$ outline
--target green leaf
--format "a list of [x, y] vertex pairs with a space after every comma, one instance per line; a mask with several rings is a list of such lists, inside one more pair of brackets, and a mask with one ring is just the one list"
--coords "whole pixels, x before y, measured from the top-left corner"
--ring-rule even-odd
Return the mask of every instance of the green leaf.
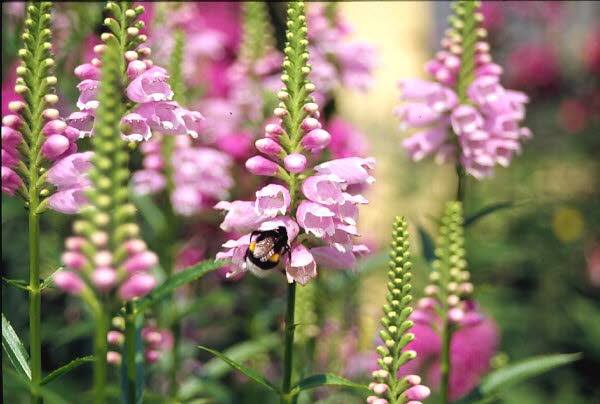
[[91, 356], [87, 356], [80, 358], [76, 359], [65, 365], [55, 370], [42, 379], [39, 385], [44, 385], [49, 383], [60, 377], [83, 364], [93, 362], [95, 357]]
[[54, 277], [58, 271], [59, 271], [65, 268], [63, 267], [59, 267], [59, 268], [55, 270], [52, 274], [45, 279], [43, 281], [40, 286], [40, 289], [43, 290], [52, 284]]
[[207, 260], [193, 266], [185, 269], [175, 274], [168, 279], [161, 285], [155, 289], [147, 296], [137, 301], [135, 306], [136, 312], [140, 312], [148, 308], [170, 294], [173, 290], [190, 282], [204, 275], [209, 272], [219, 268], [227, 264], [229, 261], [221, 260], [214, 261], [212, 260]]
[[332, 374], [316, 374], [318, 375], [313, 375], [306, 378], [297, 383], [292, 389], [291, 394], [295, 395], [302, 391], [322, 386], [333, 386], [350, 387], [365, 390], [366, 392], [370, 391], [366, 385], [358, 384], [339, 376]]
[[28, 363], [29, 361], [29, 357], [22, 343], [12, 327], [4, 315], [2, 313], [2, 345], [15, 369], [22, 375], [31, 380], [31, 371]]
[[468, 227], [483, 217], [496, 211], [511, 208], [519, 205], [514, 202], [499, 202], [501, 203], [496, 203], [482, 209], [478, 212], [465, 218], [464, 227]]
[[218, 357], [229, 365], [235, 369], [239, 371], [251, 379], [265, 387], [273, 392], [280, 393], [279, 389], [273, 384], [268, 380], [254, 370], [240, 364], [217, 351], [201, 346], [197, 347], [208, 352]]
[[[122, 350], [122, 360], [120, 369], [121, 393], [121, 402], [131, 404], [141, 404], [144, 400], [144, 359], [143, 354], [144, 350], [143, 341], [141, 336], [141, 332], [143, 325], [143, 316], [134, 316], [133, 321], [134, 321], [135, 331], [133, 341], [134, 347], [133, 363], [129, 364], [126, 350], [128, 349], [127, 331], [126, 334], [126, 340]], [[129, 365], [135, 370], [131, 376], [129, 373]]]
[[[231, 360], [239, 362], [255, 357], [260, 354], [266, 352], [280, 344], [280, 337], [274, 333], [256, 340], [246, 341], [227, 349], [223, 354]], [[212, 379], [216, 379], [223, 376], [230, 369], [227, 364], [217, 358], [214, 358], [207, 362], [203, 367], [203, 375], [204, 375]]]
[[137, 195], [132, 192], [131, 195], [131, 199], [138, 208], [141, 215], [147, 222], [152, 229], [154, 234], [160, 234], [167, 226], [167, 222], [164, 214], [157, 206], [149, 195]]
[[10, 279], [2, 277], [3, 284], [4, 283], [8, 285], [24, 290], [29, 291], [28, 282], [18, 279]]
[[45, 387], [40, 386], [34, 383], [28, 378], [21, 374], [16, 372], [9, 368], [6, 368], [5, 377], [3, 379], [4, 383], [8, 382], [18, 386], [20, 390], [24, 390], [33, 391], [43, 398], [45, 403], [52, 404], [73, 404], [68, 401], [61, 397], [62, 396]]
[[422, 247], [422, 254], [425, 259], [429, 263], [433, 262], [436, 258], [434, 250], [435, 250], [435, 246], [433, 241], [427, 232], [423, 227], [419, 225], [418, 230], [420, 236]]
[[513, 384], [518, 383], [541, 374], [557, 367], [571, 363], [581, 358], [581, 353], [575, 353], [573, 354], [564, 354], [544, 355], [526, 359], [500, 369], [493, 372], [486, 376], [480, 385], [480, 389], [483, 396], [488, 396], [497, 392]]

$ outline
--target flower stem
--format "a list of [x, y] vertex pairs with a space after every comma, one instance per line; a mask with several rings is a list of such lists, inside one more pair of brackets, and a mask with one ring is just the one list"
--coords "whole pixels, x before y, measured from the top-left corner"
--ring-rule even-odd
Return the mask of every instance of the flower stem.
[[441, 376], [440, 399], [440, 404], [448, 404], [448, 391], [450, 375], [450, 349], [451, 337], [452, 331], [449, 323], [447, 318], [447, 314], [444, 314], [443, 319], [442, 341], [441, 362], [440, 368]]
[[457, 182], [457, 187], [456, 200], [464, 204], [465, 191], [466, 185], [466, 177], [464, 168], [461, 164], [457, 164], [456, 166]]
[[135, 403], [136, 401], [136, 376], [136, 332], [135, 315], [133, 311], [133, 305], [130, 303], [126, 303], [125, 328], [124, 358], [126, 371], [125, 380], [127, 390], [127, 396], [126, 403]]
[[291, 397], [288, 396], [291, 389], [291, 381], [293, 365], [293, 346], [295, 326], [294, 322], [295, 306], [295, 300], [296, 282], [288, 283], [287, 310], [285, 324], [285, 342], [284, 365], [283, 390], [284, 395], [281, 400], [282, 403], [291, 403]]
[[[31, 369], [32, 382], [36, 385], [40, 383], [42, 378], [41, 361], [41, 301], [40, 280], [39, 257], [39, 216], [36, 211], [39, 200], [37, 189], [31, 187], [29, 210], [29, 246], [30, 268], [30, 274], [29, 295], [30, 299], [29, 312], [30, 338], [30, 355], [31, 361], [30, 365]], [[33, 388], [31, 391], [31, 402], [35, 404], [42, 402], [40, 397]]]
[[105, 308], [100, 303], [95, 310], [96, 318], [95, 317], [96, 327], [94, 345], [94, 403], [100, 404], [105, 402], [105, 389], [107, 369], [107, 357], [108, 345], [107, 341], [108, 325], [108, 319]]

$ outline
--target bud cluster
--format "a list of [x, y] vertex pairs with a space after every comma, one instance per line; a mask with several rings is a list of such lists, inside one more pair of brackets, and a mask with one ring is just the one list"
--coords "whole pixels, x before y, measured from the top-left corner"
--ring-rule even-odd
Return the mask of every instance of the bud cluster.
[[377, 362], [380, 369], [373, 372], [374, 382], [368, 386], [376, 394], [367, 398], [367, 403], [371, 404], [404, 403], [409, 401], [414, 404], [427, 398], [430, 393], [429, 388], [420, 384], [422, 379], [416, 375], [408, 375], [398, 380], [398, 370], [408, 362], [416, 358], [417, 353], [412, 350], [402, 350], [415, 338], [414, 334], [408, 332], [413, 325], [413, 321], [409, 320], [412, 310], [410, 306], [412, 299], [411, 293], [412, 265], [410, 259], [407, 224], [403, 217], [396, 217], [393, 224], [392, 240], [387, 284], [388, 290], [386, 297], [387, 302], [383, 307], [384, 315], [381, 320], [384, 329], [379, 332], [383, 343], [376, 349], [380, 357]]

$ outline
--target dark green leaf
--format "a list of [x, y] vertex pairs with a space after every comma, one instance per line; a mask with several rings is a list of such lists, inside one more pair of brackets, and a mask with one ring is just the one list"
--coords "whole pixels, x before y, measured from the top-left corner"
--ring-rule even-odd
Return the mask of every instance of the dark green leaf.
[[212, 260], [207, 260], [191, 267], [185, 269], [175, 274], [168, 279], [161, 285], [145, 297], [137, 301], [136, 306], [136, 311], [141, 312], [170, 294], [173, 290], [190, 282], [202, 276], [211, 271], [219, 268], [227, 264], [227, 261], [223, 260], [214, 261]]
[[436, 258], [434, 250], [435, 250], [435, 246], [433, 241], [427, 232], [423, 227], [419, 225], [418, 228], [422, 246], [422, 252], [423, 256], [426, 260], [429, 263], [433, 262]]
[[208, 352], [218, 357], [232, 367], [245, 375], [256, 382], [262, 385], [270, 390], [274, 392], [279, 393], [279, 389], [273, 384], [268, 380], [258, 373], [252, 369], [240, 364], [229, 358], [217, 351], [201, 346], [199, 348]]
[[31, 371], [28, 363], [29, 361], [29, 357], [22, 343], [12, 327], [4, 315], [2, 313], [2, 345], [15, 369], [22, 375], [31, 380]]
[[3, 283], [7, 284], [7, 285], [15, 287], [24, 290], [29, 290], [28, 286], [29, 286], [27, 282], [23, 280], [15, 279], [8, 279], [3, 277], [2, 279]]
[[517, 206], [518, 204], [514, 202], [499, 202], [501, 203], [496, 203], [482, 209], [478, 212], [465, 218], [464, 227], [468, 227], [483, 217], [496, 211], [511, 208]]
[[355, 383], [342, 377], [332, 374], [316, 374], [308, 377], [302, 380], [298, 383], [292, 388], [292, 395], [298, 394], [299, 392], [321, 386], [335, 386], [350, 387], [364, 390], [368, 392], [369, 391], [368, 386]]
[[563, 354], [545, 355], [526, 359], [499, 369], [491, 373], [485, 377], [480, 386], [481, 393], [485, 396], [491, 395], [513, 384], [518, 383], [553, 369], [557, 367], [571, 363], [581, 358], [581, 353]]
[[52, 404], [73, 404], [70, 403], [59, 395], [46, 387], [39, 386], [23, 375], [14, 371], [10, 368], [6, 368], [5, 371], [6, 376], [3, 380], [3, 382], [10, 382], [22, 389], [33, 391], [43, 398], [45, 403]]
[[55, 275], [57, 272], [63, 269], [63, 267], [60, 267], [56, 270], [42, 282], [40, 286], [41, 290], [45, 289], [46, 288], [51, 285]]
[[49, 383], [67, 373], [79, 366], [83, 364], [92, 362], [95, 360], [91, 355], [86, 357], [78, 358], [63, 366], [55, 370], [42, 379], [40, 385], [44, 385]]
[[[259, 339], [242, 342], [226, 350], [223, 354], [233, 361], [240, 362], [255, 357], [255, 356], [266, 352], [280, 344], [280, 337], [276, 334], [270, 334]], [[203, 367], [203, 374], [212, 379], [216, 379], [224, 375], [230, 369], [227, 364], [217, 358], [214, 358], [206, 363]]]

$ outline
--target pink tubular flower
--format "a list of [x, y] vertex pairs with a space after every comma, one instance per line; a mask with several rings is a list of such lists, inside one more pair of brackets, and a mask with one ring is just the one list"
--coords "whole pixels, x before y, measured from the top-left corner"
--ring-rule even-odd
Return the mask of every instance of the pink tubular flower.
[[82, 291], [85, 286], [84, 282], [79, 276], [72, 272], [64, 270], [61, 270], [55, 274], [53, 280], [56, 286], [62, 290], [68, 293], [73, 294], [78, 294]]
[[295, 244], [292, 248], [291, 257], [288, 261], [285, 268], [288, 282], [292, 283], [294, 280], [302, 285], [306, 285], [311, 277], [312, 278], [317, 277], [317, 269], [315, 259], [309, 250], [301, 244]]
[[148, 140], [152, 135], [150, 128], [145, 118], [139, 114], [135, 113], [131, 113], [121, 118], [121, 138], [127, 141], [140, 142], [143, 140]]
[[130, 300], [138, 297], [142, 297], [149, 293], [156, 285], [156, 279], [152, 275], [144, 273], [135, 273], [120, 286], [118, 293], [121, 298], [125, 300]]
[[529, 129], [519, 126], [525, 115], [524, 105], [528, 100], [524, 93], [505, 89], [500, 83], [500, 77], [503, 73], [503, 69], [491, 61], [489, 44], [484, 40], [474, 43], [474, 79], [467, 87], [466, 96], [459, 105], [457, 93], [458, 78], [461, 66], [460, 56], [463, 50], [461, 41], [449, 34], [441, 42], [444, 49], [436, 54], [436, 57], [425, 65], [425, 70], [433, 79], [432, 81], [417, 79], [404, 80], [399, 83], [401, 105], [394, 110], [401, 120], [400, 130], [417, 129], [419, 130], [401, 143], [413, 161], [418, 161], [429, 155], [434, 155], [437, 163], [459, 162], [467, 173], [479, 179], [491, 176], [496, 165], [507, 166], [513, 155], [520, 151], [520, 140], [531, 136]]
[[220, 227], [225, 231], [234, 231], [241, 234], [246, 233], [254, 229], [264, 220], [263, 216], [256, 213], [255, 203], [248, 201], [235, 201], [231, 202], [221, 201], [214, 206], [215, 209], [228, 211]]
[[1, 170], [2, 192], [6, 193], [9, 195], [14, 196], [16, 190], [22, 183], [21, 178], [10, 168], [2, 165]]
[[94, 110], [98, 107], [99, 103], [96, 99], [98, 88], [99, 81], [95, 80], [87, 79], [76, 85], [80, 92], [79, 98], [77, 102], [77, 107], [83, 110]]
[[[458, 322], [459, 329], [454, 333], [451, 342], [450, 353], [451, 367], [449, 396], [451, 400], [455, 400], [469, 393], [478, 383], [481, 378], [489, 369], [490, 361], [496, 350], [499, 338], [497, 326], [490, 318], [486, 318], [476, 311], [475, 305], [468, 301], [464, 305], [462, 318]], [[415, 322], [410, 332], [416, 336], [415, 340], [408, 344], [405, 350], [415, 350], [418, 357], [403, 367], [398, 376], [413, 373], [423, 374], [428, 385], [435, 387], [439, 386], [441, 341], [439, 335], [435, 332], [433, 327], [440, 321], [431, 305], [414, 311], [410, 318]], [[422, 400], [416, 397], [412, 399]]]
[[91, 160], [93, 152], [89, 152], [79, 153], [73, 154], [57, 162], [47, 173], [47, 181], [57, 187], [57, 191], [49, 197], [49, 207], [62, 213], [71, 214], [78, 212], [81, 207], [89, 202], [83, 192], [92, 185], [87, 176], [87, 170], [92, 167]]
[[345, 200], [342, 191], [341, 185], [346, 181], [334, 175], [330, 174], [331, 175], [322, 175], [312, 176], [306, 179], [302, 184], [302, 193], [311, 201], [326, 205], [343, 204]]
[[333, 174], [346, 181], [346, 185], [369, 184], [374, 183], [375, 179], [369, 174], [368, 170], [373, 168], [375, 162], [375, 158], [368, 158], [351, 157], [341, 159], [333, 160], [320, 164], [315, 167], [316, 171], [322, 174]]
[[304, 201], [299, 206], [296, 215], [299, 224], [307, 233], [311, 233], [320, 238], [324, 237], [326, 234], [333, 235], [335, 232], [335, 226], [334, 219], [335, 213], [325, 206], [319, 204], [314, 202]]
[[248, 170], [252, 173], [256, 175], [269, 176], [274, 176], [280, 171], [280, 166], [272, 161], [265, 158], [261, 156], [254, 156], [246, 161], [245, 165]]
[[139, 103], [146, 103], [152, 101], [163, 101], [170, 100], [173, 96], [173, 92], [167, 82], [168, 76], [165, 69], [158, 67], [153, 67], [137, 76], [127, 87], [127, 96], [133, 101]]
[[67, 119], [70, 126], [78, 130], [81, 137], [91, 136], [93, 128], [94, 122], [94, 116], [91, 112], [87, 111], [81, 111], [71, 113]]
[[259, 216], [270, 217], [275, 217], [278, 213], [285, 214], [290, 205], [291, 201], [289, 191], [283, 186], [275, 184], [269, 184], [256, 192], [255, 210]]
[[305, 156], [299, 153], [293, 153], [285, 157], [284, 161], [284, 165], [287, 170], [292, 173], [300, 173], [304, 171], [306, 167], [307, 161]]
[[307, 135], [303, 137], [302, 142], [303, 147], [311, 152], [316, 152], [322, 150], [329, 145], [331, 141], [331, 137], [330, 133], [322, 129], [318, 128], [314, 129], [307, 133]]

